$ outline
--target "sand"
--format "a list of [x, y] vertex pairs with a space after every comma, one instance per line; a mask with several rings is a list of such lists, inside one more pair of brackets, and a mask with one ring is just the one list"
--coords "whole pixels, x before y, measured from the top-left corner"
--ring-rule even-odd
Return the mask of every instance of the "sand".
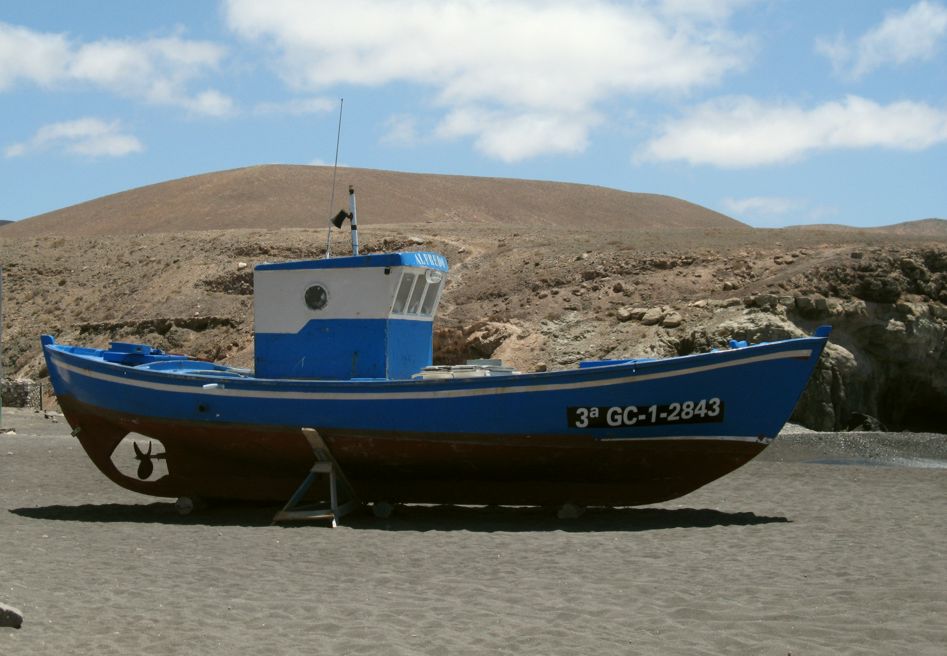
[[383, 521], [368, 514], [347, 518], [337, 530], [320, 525], [268, 526], [273, 507], [212, 508], [181, 518], [170, 503], [118, 489], [94, 469], [60, 417], [57, 422], [31, 411], [3, 409], [3, 426], [17, 428], [17, 436], [0, 435], [0, 601], [24, 612], [22, 629], [0, 628], [0, 654], [445, 654], [894, 654], [943, 654], [947, 643], [947, 559], [943, 556], [947, 529], [947, 436], [802, 433], [784, 436], [759, 459], [731, 475], [679, 500], [646, 508], [590, 511], [577, 520], [561, 520], [542, 510], [410, 507]]

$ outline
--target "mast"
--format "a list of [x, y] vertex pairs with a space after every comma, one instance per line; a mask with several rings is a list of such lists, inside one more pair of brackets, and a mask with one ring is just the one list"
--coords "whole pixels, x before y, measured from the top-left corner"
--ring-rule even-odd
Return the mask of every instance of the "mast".
[[349, 204], [350, 208], [349, 213], [351, 231], [352, 253], [353, 257], [358, 255], [358, 243], [357, 220], [356, 203], [354, 186], [350, 185], [349, 188]]
[[[333, 170], [333, 175], [328, 214], [331, 217], [334, 201], [334, 193], [335, 189], [339, 149], [341, 132], [343, 105], [344, 99], [340, 97], [340, 105], [338, 122], [337, 137]], [[333, 223], [330, 217], [327, 232], [327, 243], [325, 255], [325, 259], [330, 258], [331, 240], [331, 232]], [[354, 205], [354, 199], [350, 202]]]
[[352, 247], [352, 255], [358, 255], [358, 244], [357, 219], [355, 193], [354, 187], [350, 184], [349, 189], [349, 211], [344, 210], [340, 210], [335, 216], [330, 219], [330, 232], [332, 226], [341, 229], [346, 219], [350, 219]]

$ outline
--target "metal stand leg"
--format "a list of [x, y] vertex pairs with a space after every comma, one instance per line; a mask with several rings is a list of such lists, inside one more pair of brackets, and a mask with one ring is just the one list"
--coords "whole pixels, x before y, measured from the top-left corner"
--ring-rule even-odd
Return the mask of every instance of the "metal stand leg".
[[[273, 517], [272, 524], [282, 521], [297, 521], [321, 519], [330, 519], [333, 528], [337, 527], [338, 520], [361, 504], [328, 447], [317, 431], [311, 428], [301, 428], [303, 434], [312, 449], [316, 459], [310, 471], [284, 507]], [[329, 492], [329, 507], [299, 507], [300, 503], [319, 474], [328, 474]], [[340, 505], [339, 501], [338, 487], [340, 483], [348, 500]]]

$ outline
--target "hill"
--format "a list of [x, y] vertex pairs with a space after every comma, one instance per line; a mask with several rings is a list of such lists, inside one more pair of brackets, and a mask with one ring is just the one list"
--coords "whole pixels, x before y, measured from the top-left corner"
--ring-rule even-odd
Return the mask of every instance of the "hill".
[[920, 220], [908, 221], [895, 224], [867, 228], [863, 227], [856, 227], [840, 224], [808, 224], [791, 226], [787, 229], [796, 230], [832, 231], [839, 232], [866, 231], [876, 233], [881, 233], [909, 237], [922, 237], [943, 238], [947, 237], [947, 220], [936, 218], [929, 218]]
[[[359, 215], [366, 224], [418, 223], [506, 224], [579, 229], [734, 228], [746, 227], [742, 223], [698, 205], [670, 196], [627, 192], [587, 185], [521, 180], [404, 173], [343, 167], [338, 173], [335, 210], [347, 206], [347, 185], [356, 186]], [[75, 237], [229, 229], [324, 228], [327, 219], [332, 177], [332, 167], [265, 165], [188, 177], [118, 193], [16, 222], [3, 229], [5, 239], [57, 234]]]
[[908, 221], [896, 224], [878, 227], [877, 230], [884, 231], [893, 234], [908, 236], [924, 236], [940, 238], [947, 237], [947, 220], [936, 218], [929, 218], [920, 220]]

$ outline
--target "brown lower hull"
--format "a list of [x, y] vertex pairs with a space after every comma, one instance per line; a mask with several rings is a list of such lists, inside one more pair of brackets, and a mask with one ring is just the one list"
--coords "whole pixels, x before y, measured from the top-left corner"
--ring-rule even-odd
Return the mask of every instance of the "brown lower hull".
[[[680, 497], [740, 467], [766, 447], [763, 442], [697, 439], [605, 441], [583, 437], [536, 435], [425, 434], [331, 430], [317, 427], [361, 501], [533, 505], [554, 505], [568, 502], [585, 505], [641, 505]], [[300, 429], [160, 420], [107, 411], [62, 397], [60, 403], [69, 424], [78, 429], [77, 437], [96, 466], [115, 483], [130, 490], [154, 496], [286, 501], [304, 478], [315, 458]], [[162, 442], [169, 475], [148, 482], [121, 473], [111, 458], [123, 438], [133, 432]], [[313, 499], [324, 490], [314, 484]]]

